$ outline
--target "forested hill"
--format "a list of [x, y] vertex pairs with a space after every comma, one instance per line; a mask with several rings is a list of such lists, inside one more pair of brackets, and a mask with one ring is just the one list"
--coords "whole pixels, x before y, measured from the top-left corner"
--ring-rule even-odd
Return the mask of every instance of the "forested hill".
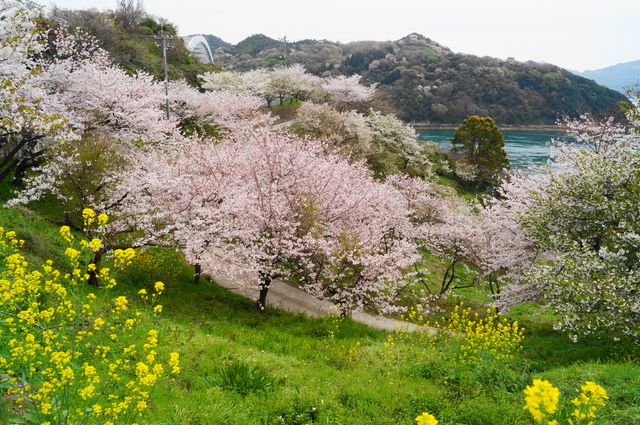
[[365, 84], [379, 83], [379, 98], [392, 107], [398, 116], [407, 122], [433, 124], [456, 124], [471, 115], [492, 116], [499, 125], [520, 125], [553, 124], [561, 113], [573, 116], [588, 112], [596, 114], [611, 112], [616, 109], [617, 102], [626, 100], [622, 94], [551, 64], [531, 62], [522, 63], [511, 59], [504, 60], [455, 52], [421, 35], [413, 33], [397, 41], [363, 41], [344, 44], [329, 41], [307, 40], [286, 43], [261, 35], [254, 35], [235, 45], [217, 46], [214, 50], [214, 61], [224, 68], [244, 71], [256, 68], [296, 63], [303, 64], [309, 73], [325, 76], [361, 74]]

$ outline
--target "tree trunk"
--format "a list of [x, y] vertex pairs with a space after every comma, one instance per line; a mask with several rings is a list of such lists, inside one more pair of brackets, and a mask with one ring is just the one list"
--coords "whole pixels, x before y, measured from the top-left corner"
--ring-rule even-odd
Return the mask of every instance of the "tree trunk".
[[267, 298], [268, 291], [270, 287], [272, 279], [271, 275], [269, 273], [259, 272], [260, 277], [261, 281], [259, 285], [260, 292], [259, 293], [259, 299], [257, 303], [258, 308], [262, 311], [266, 308]]
[[339, 306], [340, 316], [344, 318], [352, 318], [352, 310], [348, 308], [344, 307], [343, 308], [344, 304], [340, 304]]
[[44, 151], [42, 150], [38, 152], [34, 152], [27, 158], [23, 158], [15, 164], [14, 175], [12, 184], [17, 187], [23, 189], [24, 187], [24, 178], [28, 170], [32, 168], [41, 164], [43, 160]]
[[201, 271], [202, 271], [201, 266], [201, 264], [195, 264], [194, 268], [195, 268], [194, 280], [194, 284], [196, 284], [196, 285], [200, 283]]
[[100, 287], [100, 280], [98, 276], [100, 272], [100, 264], [102, 256], [105, 251], [102, 247], [96, 252], [95, 252], [93, 257], [89, 264], [89, 265], [94, 264], [96, 268], [89, 268], [88, 273], [89, 277], [87, 283], [92, 286]]

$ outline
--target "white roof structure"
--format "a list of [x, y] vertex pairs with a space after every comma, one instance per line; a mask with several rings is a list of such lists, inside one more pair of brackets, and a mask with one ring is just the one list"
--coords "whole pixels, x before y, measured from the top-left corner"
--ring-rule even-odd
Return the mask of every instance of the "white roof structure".
[[213, 57], [208, 43], [206, 39], [201, 35], [193, 35], [191, 36], [181, 37], [184, 39], [186, 47], [197, 60], [202, 63], [213, 63]]

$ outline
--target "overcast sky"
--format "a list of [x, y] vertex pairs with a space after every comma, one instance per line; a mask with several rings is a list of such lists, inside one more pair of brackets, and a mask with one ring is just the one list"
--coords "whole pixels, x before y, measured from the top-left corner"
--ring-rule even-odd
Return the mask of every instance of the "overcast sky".
[[[640, 60], [640, 0], [394, 0], [329, 0], [319, 1], [285, 0], [274, 1], [256, 0], [147, 0], [142, 4], [148, 13], [176, 25], [180, 35], [213, 34], [234, 45], [251, 35], [261, 33], [276, 39], [286, 36], [288, 40], [319, 39], [344, 42], [363, 40], [397, 40], [415, 31], [457, 52], [504, 59], [511, 57], [521, 61], [531, 60], [550, 63], [575, 71], [594, 70], [625, 62]], [[42, 4], [71, 9], [115, 9], [117, 0], [38, 0]]]

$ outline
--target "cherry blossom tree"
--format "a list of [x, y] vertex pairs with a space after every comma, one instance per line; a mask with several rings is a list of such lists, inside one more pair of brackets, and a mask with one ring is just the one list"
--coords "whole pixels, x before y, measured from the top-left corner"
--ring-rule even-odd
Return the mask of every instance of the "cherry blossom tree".
[[430, 160], [430, 149], [429, 145], [424, 145], [418, 142], [415, 130], [401, 121], [394, 115], [386, 114], [370, 109], [369, 113], [365, 117], [365, 121], [372, 134], [373, 141], [377, 146], [378, 150], [386, 149], [402, 158], [405, 170], [409, 163], [412, 163], [429, 174], [433, 165]]
[[[546, 179], [538, 183], [525, 180], [516, 185], [506, 186], [506, 193], [513, 201], [514, 209], [528, 235], [537, 245], [542, 259], [527, 273], [529, 284], [526, 292], [542, 294], [551, 302], [560, 318], [557, 328], [567, 332], [575, 339], [581, 336], [609, 334], [615, 336], [627, 335], [637, 340], [640, 334], [637, 324], [640, 301], [638, 294], [638, 285], [640, 274], [638, 250], [640, 191], [638, 137], [634, 130], [628, 130], [610, 120], [600, 122], [584, 117], [577, 121], [565, 121], [570, 138], [567, 142], [557, 141], [553, 144], [557, 167], [548, 167]], [[516, 290], [513, 295], [507, 292], [507, 299], [523, 295]]]
[[[43, 164], [24, 180], [25, 187], [11, 203], [26, 203], [48, 194], [56, 196], [67, 214], [67, 224], [81, 227], [79, 212], [88, 207], [109, 214], [120, 201], [112, 196], [112, 192], [127, 171], [130, 156], [147, 144], [161, 144], [180, 135], [176, 120], [167, 120], [162, 107], [164, 97], [163, 88], [146, 75], [129, 75], [114, 65], [105, 51], [99, 48], [93, 39], [84, 35], [72, 36], [62, 30], [53, 35], [50, 47], [53, 53], [42, 56], [32, 64], [39, 71], [30, 77], [29, 87], [41, 96], [33, 103], [43, 110], [42, 116], [53, 113], [65, 124], [65, 130], [74, 137], [50, 137], [37, 145]], [[96, 266], [100, 261], [101, 249], [94, 259]], [[112, 243], [114, 239], [108, 236], [104, 239], [105, 244]]]
[[418, 278], [422, 279], [426, 290], [431, 294], [439, 297], [452, 290], [471, 286], [475, 284], [474, 277], [479, 273], [469, 268], [477, 264], [477, 257], [483, 235], [483, 230], [478, 219], [471, 211], [471, 205], [466, 202], [450, 191], [418, 178], [410, 178], [400, 175], [388, 176], [387, 181], [395, 186], [402, 194], [410, 206], [411, 218], [416, 231], [415, 237], [418, 244], [428, 252], [441, 260], [444, 266], [444, 270], [440, 278], [440, 284], [438, 288], [434, 288], [424, 281], [424, 273], [416, 268]]
[[164, 98], [163, 88], [146, 75], [129, 75], [114, 65], [106, 51], [98, 47], [94, 39], [85, 35], [69, 35], [63, 29], [54, 34], [51, 48], [55, 55], [46, 55], [38, 64], [40, 71], [33, 79], [32, 83], [43, 95], [41, 103], [47, 111], [52, 111], [64, 119], [68, 127], [78, 136], [50, 143], [40, 149], [47, 154], [45, 163], [25, 181], [25, 188], [13, 202], [27, 202], [38, 199], [46, 192], [56, 196], [62, 201], [69, 218], [85, 208], [93, 208], [106, 196], [101, 193], [116, 182], [125, 170], [130, 151], [136, 148], [135, 144], [154, 142], [158, 143], [177, 133], [176, 120], [166, 120], [162, 106]]
[[340, 110], [344, 111], [370, 99], [375, 92], [375, 86], [369, 87], [359, 84], [360, 76], [345, 77], [343, 76], [326, 79], [307, 73], [302, 65], [296, 64], [288, 67], [282, 67], [269, 71], [262, 69], [258, 69], [242, 73], [230, 71], [203, 73], [200, 77], [203, 89], [213, 91], [226, 91], [241, 94], [248, 94], [264, 98], [270, 108], [273, 101], [278, 99], [282, 105], [286, 99], [291, 99], [303, 101], [312, 100], [317, 103], [328, 102]]
[[194, 132], [202, 136], [221, 137], [232, 127], [243, 126], [248, 121], [259, 121], [263, 124], [271, 123], [275, 120], [268, 115], [257, 112], [261, 105], [261, 100], [257, 97], [250, 94], [225, 91], [211, 91], [203, 93], [183, 81], [172, 81], [170, 84], [169, 95], [171, 115], [177, 118], [179, 131], [185, 136], [189, 136]]
[[[536, 258], [536, 243], [522, 226], [514, 210], [513, 200], [509, 201], [493, 198], [474, 205], [474, 209], [478, 211], [477, 218], [477, 226], [481, 229], [482, 235], [476, 254], [475, 265], [481, 273], [482, 278], [496, 299], [501, 301], [501, 295], [506, 285], [512, 288], [516, 286], [521, 287], [524, 278], [523, 274], [534, 265]], [[499, 308], [504, 306], [497, 302]], [[514, 174], [512, 180], [517, 179]], [[535, 297], [528, 300], [534, 301]]]
[[417, 258], [404, 201], [391, 186], [373, 180], [363, 164], [351, 164], [338, 156], [327, 154], [319, 143], [297, 137], [269, 126], [247, 124], [242, 128], [236, 128], [224, 139], [216, 142], [191, 139], [166, 150], [150, 152], [133, 162], [142, 170], [134, 173], [121, 187], [129, 191], [125, 203], [137, 225], [153, 238], [164, 237], [178, 245], [192, 263], [205, 265], [209, 270], [228, 274], [246, 285], [255, 285], [258, 279], [261, 292], [260, 303], [264, 307], [271, 280], [278, 276], [290, 278], [317, 297], [331, 299], [347, 310], [369, 307], [389, 310], [402, 285], [404, 272]]
[[277, 94], [270, 88], [270, 79], [271, 73], [264, 69], [255, 69], [242, 74], [243, 84], [249, 94], [263, 99], [267, 102], [267, 106], [270, 108], [273, 101], [277, 98]]
[[97, 46], [97, 42], [88, 35], [71, 35], [63, 30], [56, 32], [53, 49], [57, 53], [53, 60], [40, 62], [43, 70], [38, 79], [39, 86], [46, 91], [49, 99], [49, 108], [65, 116], [77, 133], [90, 132], [99, 132], [105, 134], [117, 134], [117, 138], [124, 141], [139, 140], [160, 140], [175, 129], [175, 120], [166, 120], [166, 112], [163, 107], [165, 97], [163, 85], [153, 80], [152, 76], [142, 73], [130, 75], [112, 63], [107, 52]]
[[473, 286], [486, 285], [492, 294], [498, 294], [505, 283], [512, 281], [520, 276], [519, 272], [532, 262], [531, 242], [508, 206], [499, 200], [482, 204], [461, 199], [453, 190], [419, 178], [411, 178], [398, 174], [387, 177], [387, 182], [397, 188], [406, 200], [410, 213], [410, 218], [415, 229], [414, 237], [417, 244], [436, 258], [442, 265], [442, 271], [433, 269], [427, 270], [428, 276], [439, 275], [440, 285], [434, 285], [424, 280], [425, 274], [416, 263], [417, 278], [423, 282], [426, 290], [434, 299], [449, 293], [453, 290]]
[[328, 105], [307, 102], [299, 107], [297, 117], [301, 130], [310, 135], [323, 141], [328, 149], [333, 151], [352, 161], [358, 161], [364, 159], [372, 151], [372, 134], [363, 115], [354, 111], [340, 112], [333, 109]]
[[277, 96], [282, 105], [286, 99], [293, 99], [304, 100], [312, 94], [315, 88], [311, 83], [314, 79], [305, 71], [303, 66], [298, 64], [287, 67], [277, 68], [270, 74], [270, 78], [268, 86], [269, 91]]
[[219, 91], [224, 91], [236, 93], [241, 93], [246, 91], [246, 88], [244, 87], [242, 75], [240, 73], [232, 71], [222, 71], [218, 72], [207, 72], [199, 76], [201, 81], [201, 86], [204, 90]]
[[375, 92], [375, 86], [365, 86], [360, 83], [361, 76], [356, 74], [349, 77], [343, 76], [331, 77], [321, 86], [329, 94], [329, 102], [339, 110], [343, 111], [352, 108], [356, 105], [367, 101], [371, 99]]
[[64, 118], [48, 110], [43, 100], [47, 95], [38, 85], [36, 81], [41, 70], [34, 58], [38, 54], [44, 50], [45, 46], [42, 34], [35, 21], [40, 12], [39, 8], [27, 7], [20, 1], [1, 0], [0, 5], [0, 156], [0, 183], [13, 174], [15, 183], [20, 186], [26, 170], [41, 162], [44, 153], [43, 146], [51, 140], [69, 140], [75, 137], [66, 125]]

